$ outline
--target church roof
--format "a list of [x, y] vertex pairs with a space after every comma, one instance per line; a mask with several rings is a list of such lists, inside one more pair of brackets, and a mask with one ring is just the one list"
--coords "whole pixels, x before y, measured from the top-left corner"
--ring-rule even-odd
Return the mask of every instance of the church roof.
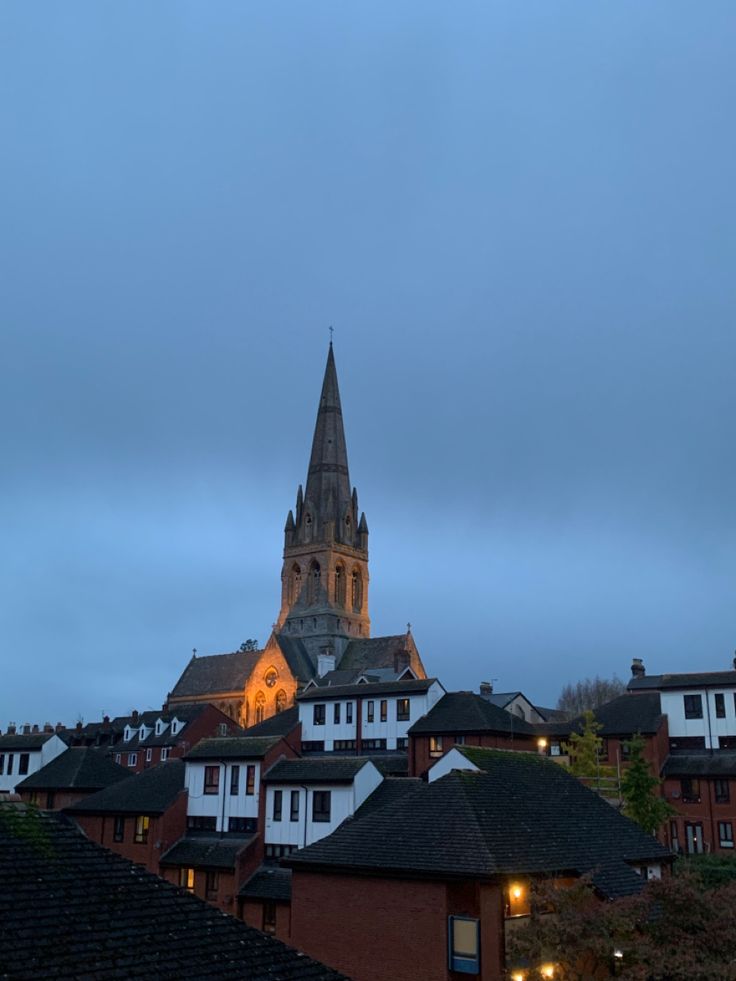
[[314, 667], [310, 658], [303, 640], [297, 637], [291, 637], [278, 632], [275, 636], [279, 647], [294, 677], [299, 681], [306, 682], [314, 676]]
[[379, 695], [387, 694], [409, 694], [426, 691], [438, 680], [433, 678], [409, 679], [402, 681], [379, 682], [323, 687], [311, 687], [298, 696], [298, 701], [307, 701], [356, 697], [374, 698]]
[[[427, 676], [410, 632], [399, 635], [393, 635], [365, 638], [357, 638], [349, 641], [344, 653], [337, 666], [340, 671], [352, 670], [369, 673], [371, 669], [396, 668], [398, 663], [400, 669], [408, 663], [419, 677]], [[402, 654], [408, 659], [403, 664], [399, 659]]]
[[177, 698], [234, 692], [243, 689], [263, 651], [239, 651], [233, 653], [194, 657], [190, 661], [169, 696]]

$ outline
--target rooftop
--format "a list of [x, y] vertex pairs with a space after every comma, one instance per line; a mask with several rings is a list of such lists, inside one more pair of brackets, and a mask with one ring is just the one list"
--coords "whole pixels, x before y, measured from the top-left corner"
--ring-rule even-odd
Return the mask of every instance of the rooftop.
[[272, 901], [291, 902], [291, 882], [292, 874], [290, 869], [272, 866], [262, 865], [241, 888], [239, 892], [240, 897]]
[[67, 749], [36, 772], [27, 777], [16, 786], [17, 791], [74, 789], [85, 790], [98, 790], [119, 782], [131, 776], [130, 771], [111, 761], [101, 750], [88, 747], [72, 747]]
[[627, 685], [629, 691], [680, 689], [687, 688], [720, 687], [736, 687], [736, 670], [728, 670], [726, 671], [672, 674], [648, 675], [632, 678]]
[[269, 750], [280, 742], [281, 736], [240, 736], [236, 737], [210, 738], [201, 740], [190, 750], [185, 759], [190, 760], [254, 759], [261, 759], [267, 754]]
[[331, 699], [358, 697], [373, 698], [381, 695], [398, 694], [410, 694], [426, 692], [438, 680], [432, 677], [423, 679], [408, 679], [401, 681], [375, 682], [366, 682], [358, 684], [344, 685], [336, 685], [324, 687], [311, 687], [298, 696], [298, 701], [323, 701]]
[[477, 694], [470, 692], [448, 692], [434, 705], [430, 711], [411, 726], [409, 733], [413, 735], [422, 733], [433, 734], [448, 732], [487, 732], [516, 733], [521, 735], [534, 734], [536, 730], [528, 723], [494, 704]]
[[101, 790], [66, 810], [69, 814], [82, 813], [102, 814], [107, 813], [159, 814], [167, 810], [184, 788], [184, 764], [182, 760], [175, 759], [146, 770], [127, 779]]
[[264, 780], [271, 783], [351, 783], [358, 772], [371, 761], [364, 757], [311, 757], [296, 759], [282, 759], [275, 763], [264, 775]]
[[255, 840], [255, 836], [214, 835], [196, 835], [186, 836], [178, 840], [159, 860], [162, 865], [182, 866], [218, 869], [234, 869], [238, 854]]

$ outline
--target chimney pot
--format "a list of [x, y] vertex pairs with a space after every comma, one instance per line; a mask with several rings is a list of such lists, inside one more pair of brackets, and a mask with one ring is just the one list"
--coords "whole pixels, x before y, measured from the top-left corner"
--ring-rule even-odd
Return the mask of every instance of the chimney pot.
[[30, 724], [27, 723], [23, 725], [22, 729], [23, 735], [27, 735], [31, 734], [31, 728]]
[[487, 681], [482, 681], [479, 686], [479, 692], [480, 696], [485, 698], [493, 694], [493, 684]]
[[16, 733], [16, 724], [12, 722], [10, 722], [7, 729], [7, 734], [10, 735], [15, 735]]
[[37, 724], [33, 724], [32, 729], [32, 733], [35, 734], [39, 733], [39, 725]]

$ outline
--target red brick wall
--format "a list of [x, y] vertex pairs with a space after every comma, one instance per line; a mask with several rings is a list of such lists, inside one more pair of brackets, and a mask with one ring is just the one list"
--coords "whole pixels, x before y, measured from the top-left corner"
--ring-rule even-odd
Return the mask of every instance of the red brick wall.
[[[288, 903], [276, 903], [276, 930], [274, 935], [283, 942], [291, 943], [291, 909]], [[243, 902], [241, 906], [241, 919], [249, 925], [261, 930], [263, 923], [263, 900], [250, 899]]]
[[48, 806], [48, 791], [36, 791], [34, 800], [34, 792], [28, 791], [22, 791], [20, 794], [22, 800], [27, 803], [33, 803], [41, 809], [60, 810], [72, 806], [85, 798], [95, 791], [76, 791], [64, 790], [52, 791], [53, 798], [50, 809]]
[[[537, 751], [537, 740], [535, 736], [523, 735], [515, 735], [512, 740], [511, 735], [479, 733], [480, 734], [462, 734], [464, 745], [525, 751]], [[409, 776], [423, 776], [436, 761], [438, 757], [431, 756], [429, 751], [430, 739], [429, 735], [422, 734], [410, 737], [409, 756]], [[456, 745], [457, 735], [453, 734], [442, 733], [443, 747], [443, 755]]]
[[448, 914], [482, 917], [482, 981], [500, 981], [502, 952], [499, 891], [493, 886], [478, 888], [474, 882], [449, 886], [445, 883], [319, 873], [293, 870], [290, 944], [345, 973], [355, 981], [447, 981], [463, 976], [449, 972], [447, 942]]
[[[730, 822], [736, 836], [736, 780], [729, 780], [730, 798], [729, 803], [717, 803], [715, 799], [715, 787], [714, 780], [700, 777], [700, 802], [684, 802], [681, 797], [681, 780], [672, 778], [664, 780], [664, 790], [666, 799], [675, 809], [677, 813], [671, 820], [675, 822], [678, 830], [677, 842], [681, 851], [687, 850], [685, 823], [701, 824], [704, 851], [733, 856], [736, 848], [721, 848], [718, 822]], [[673, 843], [668, 822], [668, 843], [671, 847]]]

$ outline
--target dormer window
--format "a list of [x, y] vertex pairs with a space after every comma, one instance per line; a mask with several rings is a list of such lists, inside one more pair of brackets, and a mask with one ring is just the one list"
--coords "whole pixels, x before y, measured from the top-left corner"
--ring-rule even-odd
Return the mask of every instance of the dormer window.
[[129, 726], [126, 726], [124, 733], [124, 741], [130, 741], [133, 735], [132, 731]]
[[171, 723], [171, 734], [174, 735], [179, 731], [180, 725], [177, 719], [173, 719]]

